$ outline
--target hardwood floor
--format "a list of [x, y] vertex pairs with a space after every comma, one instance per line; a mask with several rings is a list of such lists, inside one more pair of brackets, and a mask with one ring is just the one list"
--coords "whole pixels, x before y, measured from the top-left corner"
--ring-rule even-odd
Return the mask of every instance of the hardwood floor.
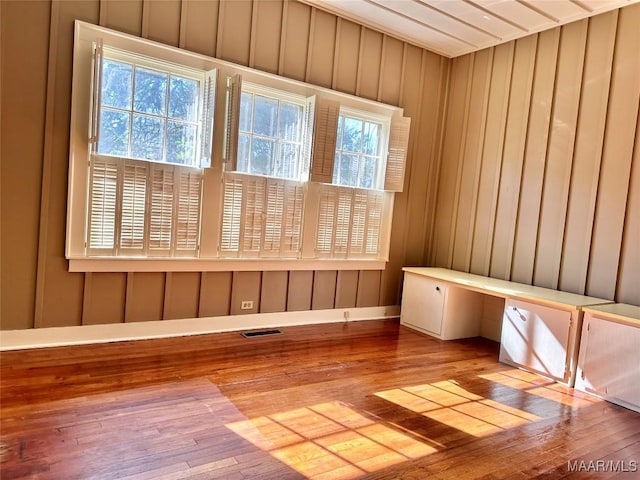
[[246, 339], [237, 333], [0, 353], [1, 368], [0, 473], [1, 479], [269, 479], [410, 479], [639, 478], [635, 469], [640, 458], [640, 414], [596, 399], [497, 362], [498, 345], [482, 338], [443, 342], [399, 326], [397, 321], [369, 321], [356, 323], [284, 328], [282, 335]]

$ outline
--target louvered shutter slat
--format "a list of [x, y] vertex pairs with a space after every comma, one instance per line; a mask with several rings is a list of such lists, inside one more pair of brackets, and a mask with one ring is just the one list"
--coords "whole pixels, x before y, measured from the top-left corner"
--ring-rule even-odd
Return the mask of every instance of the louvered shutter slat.
[[240, 74], [227, 79], [227, 98], [225, 152], [226, 171], [235, 171], [237, 167], [238, 139], [242, 81]]
[[365, 254], [370, 255], [377, 256], [379, 252], [380, 234], [382, 215], [383, 197], [384, 193], [380, 192], [370, 191], [368, 196], [367, 215], [366, 237], [365, 248]]
[[293, 185], [287, 184], [285, 190], [285, 208], [282, 247], [283, 254], [296, 254], [300, 251], [301, 245], [302, 223], [302, 217], [304, 205], [304, 190], [302, 186], [298, 185]]
[[344, 188], [340, 188], [338, 192], [338, 203], [336, 213], [336, 226], [334, 238], [334, 254], [341, 256], [346, 256], [348, 252], [348, 248], [350, 240], [352, 201], [353, 198], [351, 189]]
[[264, 236], [264, 243], [262, 247], [262, 252], [276, 256], [280, 253], [281, 246], [283, 218], [285, 201], [285, 187], [284, 182], [273, 179], [269, 179], [267, 185]]
[[196, 253], [198, 248], [200, 219], [200, 205], [202, 174], [197, 171], [184, 170], [180, 172], [179, 191], [177, 202], [178, 202], [178, 211], [176, 231], [176, 250], [180, 252], [189, 252]]
[[389, 141], [389, 148], [386, 167], [385, 178], [385, 190], [399, 192], [403, 190], [406, 160], [409, 137], [411, 118], [407, 117], [392, 119]]
[[120, 248], [128, 251], [133, 250], [142, 251], [144, 246], [146, 199], [148, 167], [145, 163], [141, 163], [125, 162], [122, 167], [123, 172], [122, 177], [122, 206], [120, 230]]
[[217, 70], [206, 71], [204, 82], [204, 90], [202, 111], [201, 126], [200, 167], [207, 168], [211, 166], [212, 162], [213, 120], [214, 120], [215, 100], [216, 80]]
[[316, 182], [325, 183], [331, 183], [333, 178], [334, 161], [337, 137], [337, 130], [340, 105], [338, 102], [318, 97], [315, 101], [314, 126], [311, 159], [311, 180]]
[[239, 250], [241, 217], [243, 190], [242, 182], [227, 175], [224, 182], [222, 223], [221, 232], [220, 251], [226, 254], [233, 252], [237, 254]]
[[337, 188], [324, 187], [320, 194], [318, 219], [316, 245], [316, 251], [319, 256], [326, 257], [332, 253], [333, 247], [333, 233], [335, 226], [335, 212], [337, 201]]
[[89, 250], [109, 249], [111, 250], [115, 248], [118, 170], [115, 160], [93, 159], [91, 168], [88, 245]]
[[149, 229], [149, 249], [153, 251], [170, 251], [171, 247], [173, 220], [174, 186], [174, 171], [172, 167], [154, 166], [151, 173], [151, 189]]
[[245, 256], [259, 256], [261, 251], [265, 195], [266, 181], [262, 178], [251, 178], [244, 181], [244, 203], [243, 208], [244, 212], [241, 232], [242, 238], [242, 251]]
[[349, 252], [351, 254], [361, 254], [364, 252], [365, 230], [367, 215], [367, 203], [368, 195], [366, 190], [356, 190], [354, 193], [353, 212], [353, 216], [351, 224], [351, 238]]

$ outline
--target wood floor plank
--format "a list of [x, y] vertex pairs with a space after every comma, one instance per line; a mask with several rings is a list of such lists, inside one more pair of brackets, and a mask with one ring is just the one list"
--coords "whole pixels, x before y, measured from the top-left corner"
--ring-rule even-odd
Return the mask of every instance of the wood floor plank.
[[605, 472], [571, 472], [567, 462], [598, 460], [628, 467], [640, 457], [640, 415], [498, 362], [498, 344], [481, 338], [444, 342], [399, 326], [398, 321], [388, 320], [285, 328], [280, 336], [248, 339], [234, 333], [0, 353], [0, 477], [4, 480], [40, 479], [221, 480], [326, 479], [439, 479], [482, 480], [540, 478], [633, 478], [610, 468]]

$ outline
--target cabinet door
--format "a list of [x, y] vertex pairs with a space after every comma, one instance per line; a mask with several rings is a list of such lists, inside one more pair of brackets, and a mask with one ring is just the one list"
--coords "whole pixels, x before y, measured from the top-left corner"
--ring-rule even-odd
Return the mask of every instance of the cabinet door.
[[604, 398], [636, 409], [640, 408], [640, 328], [601, 319], [597, 317], [588, 317], [583, 329], [581, 359], [582, 374], [580, 379], [586, 390], [597, 394]]
[[502, 329], [500, 355], [500, 361], [519, 366], [558, 380], [567, 382], [570, 377], [567, 354], [571, 322], [571, 312], [531, 303], [513, 300], [508, 300], [505, 306]]
[[403, 291], [401, 313], [401, 322], [407, 325], [436, 336], [440, 336], [442, 331], [442, 322], [444, 306], [446, 287], [441, 283], [428, 278], [407, 273], [405, 277]]

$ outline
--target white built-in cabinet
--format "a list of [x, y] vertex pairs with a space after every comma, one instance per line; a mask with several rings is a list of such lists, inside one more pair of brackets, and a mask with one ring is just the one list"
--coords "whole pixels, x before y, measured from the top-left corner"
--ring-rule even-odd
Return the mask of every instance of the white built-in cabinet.
[[622, 304], [612, 304], [586, 308], [582, 331], [575, 388], [634, 410], [640, 412], [640, 307]]
[[535, 303], [518, 300], [508, 299], [505, 304], [503, 318], [499, 360], [502, 362], [529, 370], [564, 383], [571, 383], [572, 364], [575, 360], [575, 350], [579, 333], [575, 327], [579, 321], [579, 311], [575, 309], [565, 309], [546, 306]]
[[608, 300], [574, 294], [440, 268], [405, 267], [401, 312], [401, 324], [443, 340], [477, 336], [482, 334], [481, 324], [488, 320], [484, 301], [487, 296], [498, 297], [504, 301], [504, 310], [496, 312], [503, 317], [494, 319], [502, 324], [500, 339], [500, 361], [553, 379], [573, 386], [576, 370], [583, 306], [612, 303]]

